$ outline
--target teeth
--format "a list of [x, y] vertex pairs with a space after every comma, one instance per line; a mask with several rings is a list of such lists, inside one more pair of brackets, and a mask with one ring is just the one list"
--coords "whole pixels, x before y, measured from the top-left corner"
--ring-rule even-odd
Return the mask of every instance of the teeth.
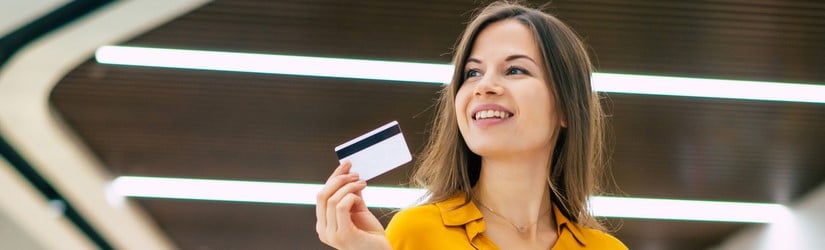
[[493, 117], [497, 118], [502, 119], [510, 117], [510, 114], [506, 112], [491, 110], [483, 110], [485, 111], [480, 111], [476, 113], [475, 118], [476, 120], [481, 119], [493, 118]]

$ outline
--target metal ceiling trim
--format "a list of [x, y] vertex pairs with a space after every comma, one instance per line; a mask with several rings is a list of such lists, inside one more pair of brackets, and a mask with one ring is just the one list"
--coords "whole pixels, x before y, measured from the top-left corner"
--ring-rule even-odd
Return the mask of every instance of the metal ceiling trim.
[[[0, 68], [9, 60], [8, 59], [23, 47], [48, 33], [58, 29], [112, 2], [112, 0], [87, 0], [83, 1], [72, 1], [21, 27], [0, 39]], [[49, 201], [59, 203], [63, 205], [62, 213], [76, 228], [100, 249], [112, 249], [111, 245], [75, 208], [62, 194], [58, 191], [24, 158], [4, 139], [0, 130], [0, 155], [4, 158], [37, 190]]]
[[0, 208], [0, 244], [0, 248], [7, 249], [91, 249], [100, 248], [85, 235], [65, 216], [59, 216], [64, 208], [63, 203], [51, 202], [42, 196], [40, 192], [7, 161], [0, 156]]
[[90, 58], [95, 48], [105, 44], [117, 43], [154, 28], [205, 4], [203, 0], [169, 2], [157, 1], [126, 1], [109, 4], [99, 11], [92, 12], [110, 1], [87, 1], [73, 2], [59, 9], [64, 11], [63, 15], [75, 15], [75, 18], [45, 18], [46, 21], [62, 21], [66, 25], [44, 24], [30, 24], [35, 34], [18, 31], [3, 38], [4, 44], [11, 48], [2, 55], [4, 62], [0, 71], [0, 133], [3, 139], [3, 157], [9, 160], [46, 198], [63, 207], [64, 216], [68, 217], [101, 249], [129, 248], [148, 249], [173, 249], [173, 245], [141, 209], [130, 203], [113, 204], [106, 195], [106, 187], [111, 179], [102, 164], [66, 125], [47, 102], [52, 89], [61, 78], [72, 69]]

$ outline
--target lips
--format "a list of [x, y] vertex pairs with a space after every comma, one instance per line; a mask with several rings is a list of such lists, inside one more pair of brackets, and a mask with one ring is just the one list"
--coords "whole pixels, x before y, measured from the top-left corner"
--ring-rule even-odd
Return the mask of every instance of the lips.
[[501, 120], [510, 118], [514, 115], [512, 112], [500, 105], [494, 104], [484, 104], [475, 107], [472, 111], [471, 115], [472, 119], [477, 121], [484, 120], [493, 119], [497, 119]]

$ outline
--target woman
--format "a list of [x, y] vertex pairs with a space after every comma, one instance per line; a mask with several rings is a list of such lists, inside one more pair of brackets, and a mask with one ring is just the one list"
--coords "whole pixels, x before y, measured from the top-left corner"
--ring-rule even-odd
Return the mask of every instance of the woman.
[[598, 191], [597, 176], [601, 173], [603, 116], [598, 97], [592, 90], [590, 83], [591, 65], [582, 43], [571, 29], [554, 17], [539, 11], [514, 4], [498, 2], [487, 7], [468, 25], [456, 49], [453, 61], [456, 66], [451, 84], [443, 91], [433, 133], [414, 178], [418, 185], [428, 188], [429, 197], [427, 204], [403, 210], [396, 214], [385, 231], [377, 219], [367, 209], [359, 193], [367, 186], [355, 173], [349, 173], [350, 163], [344, 163], [336, 169], [317, 198], [317, 231], [323, 243], [342, 249], [627, 249], [620, 241], [601, 231], [602, 227], [587, 210], [587, 198]]

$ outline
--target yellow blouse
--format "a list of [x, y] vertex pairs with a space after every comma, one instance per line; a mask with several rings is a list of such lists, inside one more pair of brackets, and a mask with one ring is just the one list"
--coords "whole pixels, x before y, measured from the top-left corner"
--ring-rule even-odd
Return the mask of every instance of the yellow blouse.
[[[456, 208], [464, 202], [464, 194], [459, 194], [445, 201], [413, 207], [400, 211], [393, 217], [388, 226], [386, 232], [387, 237], [394, 250], [451, 249], [500, 249], [484, 234], [485, 224], [481, 211], [471, 202]], [[627, 249], [627, 247], [616, 238], [604, 232], [579, 226], [568, 220], [554, 205], [553, 207], [557, 226], [558, 238], [551, 250], [582, 249]]]

